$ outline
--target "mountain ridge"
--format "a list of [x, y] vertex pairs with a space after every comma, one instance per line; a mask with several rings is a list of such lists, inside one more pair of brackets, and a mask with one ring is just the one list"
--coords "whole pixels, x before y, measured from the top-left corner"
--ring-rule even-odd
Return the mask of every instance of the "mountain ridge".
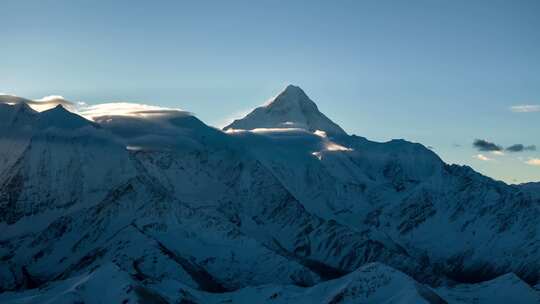
[[[383, 289], [387, 282], [397, 282], [396, 288], [403, 291], [398, 298], [407, 303], [462, 303], [460, 299], [479, 298], [491, 304], [494, 287], [509, 289], [507, 301], [533, 303], [539, 294], [527, 284], [537, 285], [540, 280], [540, 223], [540, 196], [537, 187], [508, 185], [483, 176], [470, 168], [446, 164], [431, 150], [422, 145], [401, 140], [379, 143], [341, 133], [307, 124], [294, 128], [251, 121], [251, 127], [239, 132], [222, 132], [205, 124], [193, 116], [160, 113], [156, 116], [106, 116], [91, 122], [61, 107], [29, 116], [32, 129], [17, 135], [18, 149], [9, 149], [16, 141], [8, 136], [0, 136], [0, 147], [7, 160], [0, 173], [0, 245], [0, 301], [8, 303], [37, 292], [58, 302], [89, 297], [83, 292], [69, 292], [70, 297], [62, 295], [75, 283], [96, 291], [96, 282], [110, 274], [118, 279], [109, 283], [114, 295], [100, 295], [105, 302], [120, 298], [141, 302], [145, 295], [125, 293], [127, 289], [135, 289], [166, 302], [189, 300], [196, 303], [210, 303], [224, 300], [239, 301], [292, 301], [312, 294], [312, 301], [322, 302], [330, 298], [343, 302], [367, 299], [376, 303], [390, 299]], [[286, 105], [306, 99], [293, 87], [283, 97]], [[269, 122], [273, 123], [291, 119], [286, 110], [284, 116]], [[14, 110], [10, 107], [0, 107], [0, 116]], [[366, 294], [357, 290], [366, 288], [375, 292]], [[80, 278], [88, 278], [92, 283], [85, 285]], [[297, 93], [301, 99], [288, 98]], [[337, 292], [321, 292], [329, 288]]]

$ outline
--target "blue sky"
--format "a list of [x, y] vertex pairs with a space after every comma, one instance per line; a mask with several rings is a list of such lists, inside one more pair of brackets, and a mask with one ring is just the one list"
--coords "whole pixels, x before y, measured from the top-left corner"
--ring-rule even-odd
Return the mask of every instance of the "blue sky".
[[[91, 104], [114, 101], [132, 101], [190, 110], [208, 124], [219, 125], [264, 102], [290, 83], [301, 86], [327, 115], [349, 132], [379, 141], [403, 138], [430, 146], [447, 162], [466, 164], [487, 175], [510, 182], [540, 181], [540, 166], [530, 165], [540, 157], [540, 112], [515, 113], [509, 110], [512, 105], [540, 105], [540, 1], [210, 1], [22, 1], [2, 0], [0, 4], [2, 13], [0, 59], [0, 91], [31, 98], [54, 94]], [[472, 144], [476, 138], [490, 141], [504, 147], [514, 144], [537, 145], [539, 150], [500, 155], [475, 149]]]

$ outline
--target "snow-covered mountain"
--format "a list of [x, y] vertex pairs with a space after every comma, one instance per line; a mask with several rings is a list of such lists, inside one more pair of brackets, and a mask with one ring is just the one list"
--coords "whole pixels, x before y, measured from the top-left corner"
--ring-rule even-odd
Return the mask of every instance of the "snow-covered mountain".
[[539, 292], [532, 287], [540, 284], [540, 194], [537, 187], [507, 185], [475, 173], [471, 168], [445, 164], [435, 153], [421, 145], [401, 140], [379, 143], [348, 134], [322, 114], [301, 89], [290, 85], [271, 102], [225, 128], [226, 133], [206, 125], [188, 112], [173, 110], [94, 116], [92, 122], [59, 106], [43, 112], [32, 111], [23, 100], [0, 105], [0, 303], [345, 303], [540, 303]]
[[234, 129], [251, 130], [261, 128], [279, 128], [283, 129], [292, 128], [299, 128], [314, 132], [318, 130], [323, 131], [331, 135], [346, 135], [345, 131], [338, 125], [333, 122], [322, 113], [318, 109], [317, 105], [312, 101], [300, 87], [289, 85], [278, 95], [265, 105], [257, 108], [242, 119], [236, 120], [224, 128], [225, 130]]

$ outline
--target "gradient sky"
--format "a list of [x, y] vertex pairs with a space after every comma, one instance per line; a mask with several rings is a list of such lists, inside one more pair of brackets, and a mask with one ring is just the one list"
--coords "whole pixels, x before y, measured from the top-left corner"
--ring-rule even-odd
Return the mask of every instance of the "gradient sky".
[[[379, 141], [403, 138], [430, 146], [447, 162], [465, 164], [492, 177], [510, 182], [540, 181], [540, 166], [525, 164], [540, 157], [540, 112], [515, 113], [509, 110], [512, 105], [540, 105], [540, 1], [190, 1], [59, 1], [47, 0], [25, 1], [1, 0], [0, 5], [2, 16], [0, 27], [0, 91], [33, 99], [54, 94], [91, 104], [114, 101], [128, 101], [179, 108], [191, 111], [208, 124], [219, 126], [264, 102], [290, 83], [301, 86], [328, 116], [349, 132]], [[478, 151], [471, 145], [476, 138], [485, 139], [505, 147], [513, 144], [538, 145], [538, 151], [497, 154]]]

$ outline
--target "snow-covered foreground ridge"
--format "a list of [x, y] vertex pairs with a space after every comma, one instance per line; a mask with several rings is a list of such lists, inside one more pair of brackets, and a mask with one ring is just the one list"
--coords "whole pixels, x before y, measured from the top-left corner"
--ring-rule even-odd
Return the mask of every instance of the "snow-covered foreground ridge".
[[[445, 164], [430, 150], [421, 145], [401, 140], [379, 143], [347, 133], [323, 114], [299, 87], [289, 86], [270, 102], [221, 130], [209, 127], [188, 112], [171, 109], [111, 105], [89, 108], [84, 112], [57, 106], [41, 112], [33, 111], [37, 101], [0, 95], [0, 194], [0, 303], [404, 303], [540, 303], [538, 288], [540, 281], [540, 188], [505, 184], [475, 173], [471, 168]], [[63, 106], [71, 105], [61, 98]]]

